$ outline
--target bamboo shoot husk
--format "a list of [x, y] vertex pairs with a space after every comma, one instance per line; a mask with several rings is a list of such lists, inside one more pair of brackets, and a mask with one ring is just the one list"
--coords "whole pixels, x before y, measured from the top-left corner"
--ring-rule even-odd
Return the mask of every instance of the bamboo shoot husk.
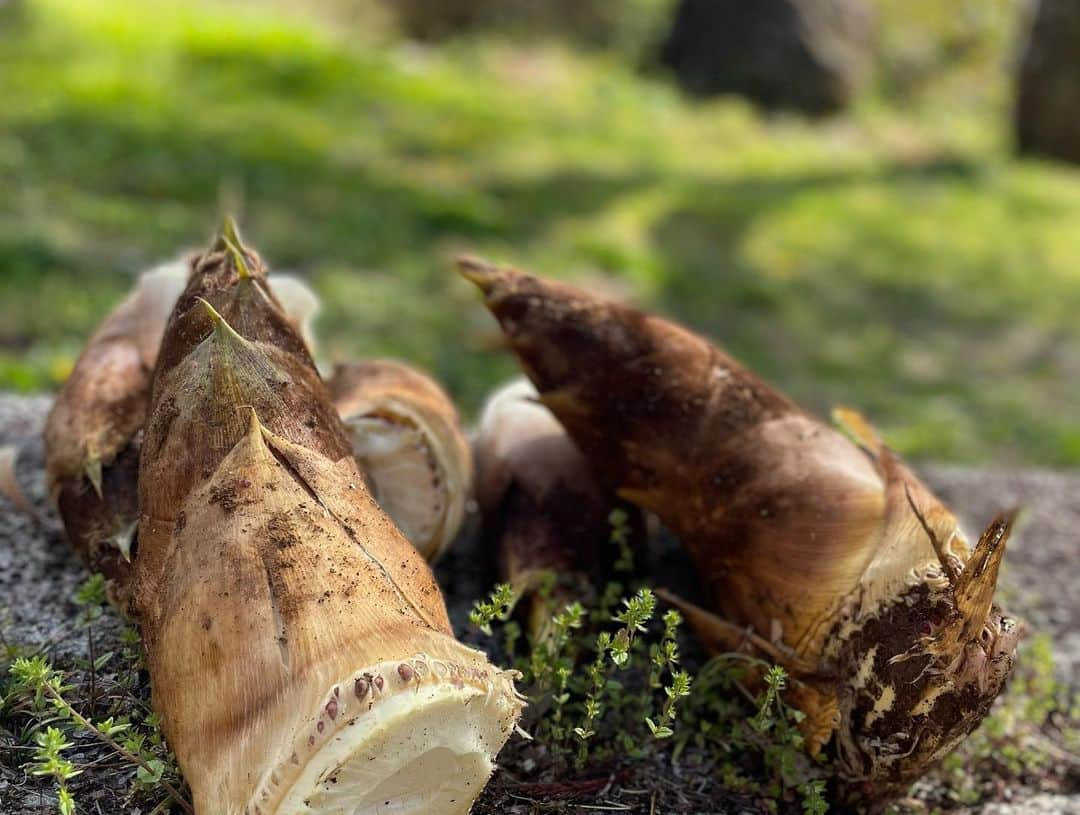
[[108, 577], [110, 597], [118, 607], [125, 608], [129, 600], [132, 555], [138, 520], [137, 471], [142, 428], [145, 420], [151, 378], [166, 321], [188, 278], [188, 262], [178, 261], [157, 267], [141, 275], [131, 293], [106, 319], [90, 339], [60, 391], [47, 418], [44, 433], [47, 481], [72, 546], [91, 571]]
[[495, 552], [500, 580], [511, 585], [525, 609], [526, 630], [533, 642], [545, 637], [553, 616], [574, 600], [590, 604], [606, 570], [618, 553], [611, 539], [611, 513], [615, 509], [626, 511], [631, 549], [644, 539], [644, 522], [638, 509], [624, 502], [600, 485], [586, 460], [554, 416], [538, 400], [537, 390], [525, 379], [517, 379], [499, 388], [489, 397], [482, 411], [475, 438], [476, 496], [483, 520], [482, 533], [489, 548]]

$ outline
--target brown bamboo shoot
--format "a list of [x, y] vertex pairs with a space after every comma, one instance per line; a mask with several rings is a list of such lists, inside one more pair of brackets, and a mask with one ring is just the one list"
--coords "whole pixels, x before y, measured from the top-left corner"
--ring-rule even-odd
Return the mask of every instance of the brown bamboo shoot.
[[394, 812], [415, 815], [466, 813], [491, 772], [495, 755], [513, 728], [522, 707], [510, 675], [491, 666], [482, 654], [455, 641], [441, 595], [427, 564], [368, 495], [347, 434], [302, 340], [268, 288], [255, 254], [228, 240], [198, 260], [166, 330], [154, 378], [139, 472], [140, 520], [134, 603], [141, 621], [156, 710], [190, 787], [197, 812], [207, 815]]
[[952, 514], [855, 413], [841, 414], [854, 440], [809, 415], [708, 341], [666, 320], [598, 299], [570, 286], [468, 259], [461, 269], [480, 289], [544, 404], [557, 416], [606, 485], [656, 514], [679, 535], [694, 560], [708, 597], [709, 609], [688, 609], [690, 621], [713, 647], [726, 650], [743, 644], [747, 627], [799, 680], [812, 750], [835, 734], [836, 765], [848, 800], [885, 798], [899, 793], [978, 725], [1002, 687], [1013, 663], [1020, 628], [991, 601], [1013, 517], [998, 517], [972, 548]]
[[496, 553], [500, 580], [509, 584], [523, 601], [527, 632], [533, 641], [544, 638], [553, 616], [574, 600], [590, 604], [597, 587], [610, 575], [610, 565], [619, 553], [611, 540], [611, 512], [618, 508], [627, 513], [628, 547], [637, 548], [643, 540], [645, 525], [639, 509], [620, 500], [599, 484], [588, 463], [553, 415], [539, 402], [536, 390], [527, 380], [519, 379], [502, 386], [488, 399], [481, 414], [475, 442], [477, 474], [477, 499], [483, 520], [483, 534], [489, 548]]

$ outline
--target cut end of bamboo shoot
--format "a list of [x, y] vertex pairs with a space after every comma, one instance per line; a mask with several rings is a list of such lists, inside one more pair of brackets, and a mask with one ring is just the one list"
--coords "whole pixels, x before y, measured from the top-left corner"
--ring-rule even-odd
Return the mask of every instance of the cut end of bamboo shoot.
[[509, 672], [467, 667], [420, 655], [402, 662], [385, 662], [355, 673], [330, 689], [300, 732], [287, 757], [264, 780], [249, 808], [251, 812], [371, 815], [390, 811], [399, 815], [465, 815], [491, 775], [496, 754], [512, 732], [522, 705]]
[[405, 364], [391, 360], [369, 360], [337, 366], [328, 385], [337, 409], [350, 434], [355, 458], [380, 506], [428, 561], [435, 561], [453, 541], [463, 521], [472, 477], [472, 457], [453, 403], [440, 386], [429, 377]]
[[[368, 478], [373, 495], [379, 504], [392, 518], [408, 540], [430, 559], [436, 556], [447, 536], [443, 534], [449, 503], [434, 454], [423, 432], [413, 424], [388, 417], [359, 416], [344, 419], [352, 437], [355, 457]], [[453, 524], [455, 531], [460, 521]]]

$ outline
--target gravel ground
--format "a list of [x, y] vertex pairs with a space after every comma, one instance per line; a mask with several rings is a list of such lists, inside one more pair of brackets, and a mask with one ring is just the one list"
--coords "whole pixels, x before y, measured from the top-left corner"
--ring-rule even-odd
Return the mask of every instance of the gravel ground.
[[1054, 638], [1055, 664], [1059, 674], [1065, 681], [1076, 681], [1080, 667], [1080, 593], [1076, 586], [1080, 573], [1080, 474], [1030, 470], [1005, 472], [940, 466], [923, 468], [923, 475], [946, 503], [960, 511], [966, 528], [974, 537], [1001, 510], [1019, 506], [1022, 510], [1018, 527], [1010, 542], [1004, 565], [1002, 602], [1011, 611], [1021, 616], [1032, 630], [1052, 632]]
[[[951, 467], [925, 467], [920, 470], [946, 500], [962, 510], [969, 529], [981, 528], [1001, 507], [1024, 506], [1024, 520], [1008, 549], [1002, 594], [1009, 609], [1026, 620], [1033, 630], [1051, 632], [1059, 678], [1075, 687], [1080, 656], [1080, 593], [1075, 588], [1080, 572], [1076, 530], [1080, 529], [1080, 475], [1029, 470], [1009, 473]], [[41, 524], [19, 514], [0, 496], [0, 633], [6, 643], [40, 645], [61, 664], [86, 656], [86, 639], [75, 633], [76, 608], [69, 598], [86, 576], [84, 570], [70, 557], [56, 519], [46, 507], [41, 466], [41, 446], [36, 437], [49, 402], [45, 397], [0, 396], [0, 446], [19, 442], [23, 447], [18, 474], [44, 515]], [[702, 777], [679, 779], [667, 767], [643, 767], [631, 778], [598, 785], [597, 797], [559, 811], [583, 813], [607, 808], [599, 794], [608, 795], [619, 783], [632, 794], [637, 782], [657, 773], [671, 775], [671, 795], [686, 800], [691, 787], [695, 788], [692, 806], [678, 810], [703, 815], [757, 811], [728, 796], [710, 798], [700, 785], [712, 782]], [[476, 560], [465, 545], [440, 564], [439, 573], [456, 626], [462, 630], [471, 602], [490, 588], [495, 575], [475, 568]], [[1080, 813], [1080, 795], [1051, 795], [1021, 788], [1009, 790], [1010, 802], [996, 802], [965, 811], [971, 815], [1039, 815]], [[27, 794], [28, 779], [23, 770], [0, 761], [0, 814], [50, 811], [48, 794], [38, 788]], [[538, 787], [532, 799], [501, 792], [498, 780], [482, 802], [482, 813], [527, 813], [553, 810], [534, 806], [543, 793]], [[117, 636], [121, 624], [110, 614], [95, 632], [102, 644]], [[643, 796], [640, 807], [619, 806], [615, 812], [672, 812], [657, 805], [655, 792], [650, 800]], [[664, 784], [653, 786], [663, 796]]]

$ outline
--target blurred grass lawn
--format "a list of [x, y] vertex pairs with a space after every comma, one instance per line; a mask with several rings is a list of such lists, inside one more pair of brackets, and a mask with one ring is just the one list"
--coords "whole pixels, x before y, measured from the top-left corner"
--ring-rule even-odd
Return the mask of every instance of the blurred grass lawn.
[[80, 344], [140, 268], [207, 241], [225, 200], [240, 193], [244, 234], [275, 267], [296, 269], [311, 279], [326, 301], [320, 328], [327, 357], [393, 354], [431, 368], [472, 412], [490, 386], [514, 371], [468, 286], [450, 271], [453, 254], [471, 250], [547, 274], [607, 286], [705, 331], [818, 412], [840, 402], [864, 409], [901, 451], [922, 458], [1062, 465], [1080, 464], [1080, 171], [1008, 158], [1005, 93], [962, 84], [898, 113], [870, 100], [849, 116], [815, 124], [792, 118], [763, 118], [737, 101], [691, 104], [661, 80], [644, 78], [614, 57], [544, 43], [526, 48], [490, 37], [427, 50], [286, 10], [193, 2], [31, 1], [0, 23], [0, 388], [51, 389], [67, 372]]

